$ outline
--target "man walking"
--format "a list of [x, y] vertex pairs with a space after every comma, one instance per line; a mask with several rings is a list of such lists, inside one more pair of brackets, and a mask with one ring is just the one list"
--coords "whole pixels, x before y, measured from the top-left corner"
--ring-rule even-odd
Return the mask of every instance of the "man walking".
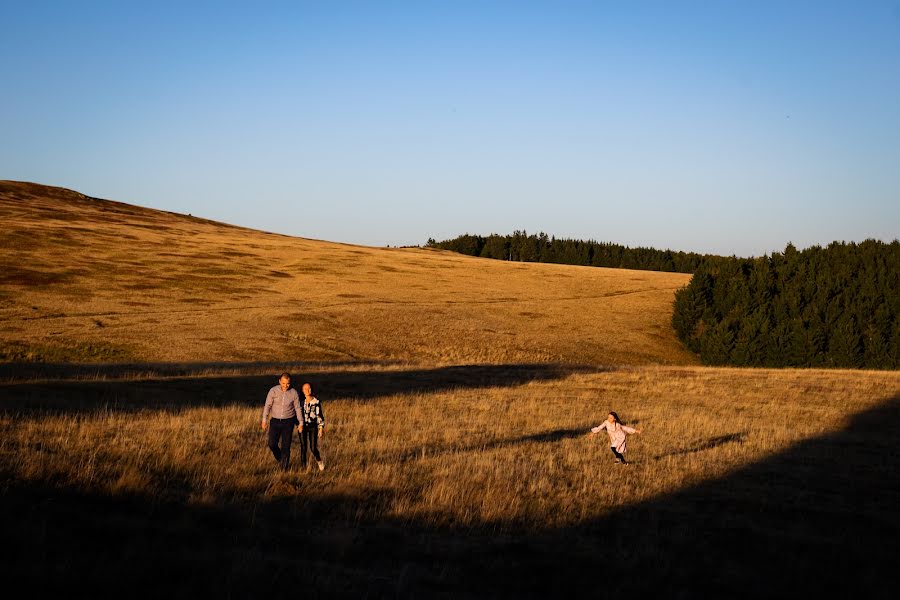
[[324, 436], [324, 426], [325, 422], [321, 405], [318, 399], [312, 395], [312, 388], [310, 383], [304, 383], [302, 388], [305, 398], [302, 409], [303, 418], [300, 427], [301, 453], [301, 464], [305, 466], [307, 458], [307, 448], [309, 448], [317, 463], [319, 470], [324, 470], [324, 465], [318, 447], [318, 439]]
[[[287, 470], [289, 466], [293, 430], [295, 425], [300, 426], [303, 421], [303, 413], [299, 401], [299, 396], [296, 390], [290, 387], [291, 377], [289, 373], [285, 372], [280, 376], [279, 384], [269, 390], [263, 410], [261, 427], [264, 432], [268, 429], [268, 446], [276, 460], [280, 463], [282, 470]], [[282, 445], [279, 449], [279, 439]]]

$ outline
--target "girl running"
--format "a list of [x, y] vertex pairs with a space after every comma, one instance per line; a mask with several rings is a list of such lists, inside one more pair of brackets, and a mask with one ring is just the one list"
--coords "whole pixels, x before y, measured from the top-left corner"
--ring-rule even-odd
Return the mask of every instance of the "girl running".
[[626, 451], [626, 434], [641, 434], [642, 430], [630, 427], [623, 424], [615, 411], [608, 414], [607, 420], [598, 426], [591, 429], [590, 437], [605, 429], [609, 435], [611, 450], [615, 457], [615, 462], [621, 464], [627, 464], [624, 455]]

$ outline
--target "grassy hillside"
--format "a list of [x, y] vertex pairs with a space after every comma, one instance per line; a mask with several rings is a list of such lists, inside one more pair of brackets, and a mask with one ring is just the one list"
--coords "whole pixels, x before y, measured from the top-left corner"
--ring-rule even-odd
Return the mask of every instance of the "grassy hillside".
[[[669, 328], [673, 291], [688, 280], [684, 275], [482, 260], [431, 250], [366, 248], [279, 236], [81, 196], [75, 192], [26, 184], [1, 183], [2, 254], [0, 271], [0, 528], [5, 538], [0, 573], [9, 589], [39, 589], [40, 595], [120, 593], [167, 598], [293, 596], [366, 598], [549, 597], [893, 597], [900, 582], [900, 445], [900, 372], [730, 369], [696, 366]], [[278, 471], [258, 423], [265, 394], [285, 365], [314, 385], [326, 412], [323, 472], [298, 467], [296, 435], [292, 469]], [[585, 436], [612, 409], [644, 433], [629, 440], [628, 466], [613, 463], [607, 440]]]
[[434, 363], [542, 361], [601, 364], [689, 364], [695, 362], [675, 338], [669, 323], [674, 290], [688, 283], [687, 275], [492, 261], [425, 249], [377, 249], [275, 235], [165, 212], [89, 198], [72, 191], [24, 183], [0, 182], [0, 262], [0, 361], [93, 362], [156, 362], [393, 360]]

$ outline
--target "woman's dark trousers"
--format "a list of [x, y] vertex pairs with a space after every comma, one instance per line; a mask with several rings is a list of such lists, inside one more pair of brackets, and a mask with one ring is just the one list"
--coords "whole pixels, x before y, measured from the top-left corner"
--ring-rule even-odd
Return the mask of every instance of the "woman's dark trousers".
[[308, 447], [317, 462], [322, 460], [318, 448], [318, 429], [315, 423], [305, 425], [300, 435], [301, 445], [301, 453], [300, 458], [301, 464], [305, 466], [307, 462], [307, 449]]
[[[295, 419], [280, 419], [272, 418], [269, 423], [268, 440], [268, 446], [276, 460], [280, 463], [282, 469], [287, 471], [290, 461], [290, 454], [293, 429], [296, 422]], [[281, 443], [281, 448], [279, 448], [279, 439]]]

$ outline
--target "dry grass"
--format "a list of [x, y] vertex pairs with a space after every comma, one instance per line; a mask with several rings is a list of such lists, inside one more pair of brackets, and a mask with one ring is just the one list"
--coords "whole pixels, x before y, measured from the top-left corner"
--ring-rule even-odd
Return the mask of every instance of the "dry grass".
[[[862, 550], [842, 522], [860, 522], [886, 533], [897, 533], [898, 456], [893, 433], [899, 423], [900, 374], [875, 372], [738, 370], [691, 367], [634, 367], [603, 371], [534, 365], [524, 370], [505, 366], [423, 370], [323, 368], [306, 376], [318, 384], [330, 426], [322, 448], [329, 468], [323, 473], [297, 469], [279, 474], [257, 427], [262, 396], [274, 377], [246, 376], [4, 384], [6, 410], [0, 422], [0, 460], [13, 514], [21, 510], [16, 501], [59, 495], [76, 493], [82, 500], [58, 500], [78, 507], [98, 529], [105, 564], [136, 578], [141, 571], [103, 552], [118, 527], [141, 529], [152, 525], [151, 508], [121, 509], [121, 503], [170, 508], [182, 520], [213, 512], [221, 516], [190, 525], [191, 536], [215, 540], [216, 518], [227, 519], [236, 537], [229, 551], [250, 552], [246, 544], [263, 544], [242, 568], [264, 574], [279, 543], [279, 522], [298, 546], [278, 551], [291, 565], [282, 576], [299, 582], [316, 570], [310, 560], [327, 564], [319, 592], [358, 595], [381, 585], [386, 595], [479, 593], [465, 573], [475, 568], [486, 595], [536, 592], [529, 568], [567, 556], [566, 580], [552, 585], [581, 589], [594, 575], [589, 566], [596, 556], [633, 578], [654, 563], [669, 564], [643, 576], [648, 593], [711, 564], [722, 568], [723, 534], [753, 546], [770, 542], [794, 553], [799, 542], [816, 561], [828, 560], [831, 541], [822, 548], [823, 520], [851, 559]], [[605, 440], [590, 442], [585, 434], [611, 408], [646, 431], [629, 442], [630, 466], [614, 465]], [[45, 532], [40, 548], [67, 546], [72, 527], [51, 513], [52, 531]], [[886, 422], [873, 428], [852, 426], [861, 413], [887, 410]], [[135, 540], [113, 542], [111, 546], [146, 559], [152, 549]], [[708, 583], [727, 589], [742, 578], [726, 571], [707, 575]], [[499, 564], [483, 557], [471, 565], [471, 552], [504, 551]], [[711, 554], [688, 565], [679, 555], [699, 549]], [[865, 499], [856, 502], [841, 493], [848, 484]], [[803, 570], [803, 556], [792, 556], [792, 568]], [[609, 548], [629, 548], [628, 562]], [[185, 543], [190, 552], [199, 552], [196, 540]]]
[[[900, 394], [900, 374], [869, 372], [778, 371], [687, 368], [632, 368], [602, 372], [534, 369], [510, 376], [507, 387], [490, 387], [483, 377], [504, 378], [499, 370], [468, 382], [464, 370], [444, 385], [434, 382], [447, 374], [421, 372], [383, 393], [366, 391], [366, 386], [404, 378], [404, 370], [320, 371], [313, 376], [327, 401], [329, 425], [326, 453], [331, 467], [325, 474], [276, 473], [257, 423], [269, 377], [124, 382], [111, 401], [107, 386], [73, 382], [56, 389], [47, 384], [6, 384], [3, 389], [7, 410], [2, 422], [2, 465], [13, 478], [108, 494], [128, 491], [180, 501], [259, 502], [283, 488], [293, 495], [302, 487], [301, 504], [308, 495], [389, 490], [391, 499], [380, 516], [415, 519], [432, 525], [488, 523], [538, 527], [568, 525], [714, 478], [782, 451], [804, 440], [843, 429], [854, 416]], [[604, 438], [591, 443], [584, 435], [613, 408], [646, 433], [629, 441], [631, 464], [626, 469], [614, 465]], [[41, 405], [40, 396], [65, 388], [74, 401]], [[348, 396], [330, 398], [329, 379], [351, 392]], [[602, 478], [615, 471], [617, 486], [602, 486]], [[429, 382], [451, 391], [422, 392]], [[169, 395], [160, 404], [160, 389]]]
[[[365, 248], [278, 236], [91, 198], [64, 189], [0, 182], [0, 245], [0, 503], [0, 528], [8, 542], [0, 573], [10, 585], [39, 583], [44, 594], [126, 589], [140, 596], [284, 596], [409, 597], [609, 595], [716, 597], [857, 594], [888, 598], [900, 582], [894, 566], [900, 554], [900, 460], [900, 374], [887, 372], [712, 369], [694, 366], [668, 327], [673, 290], [688, 280], [682, 275], [487, 261], [426, 250]], [[283, 367], [316, 384], [329, 424], [323, 450], [328, 467], [323, 473], [295, 468], [288, 473], [278, 473], [257, 425], [264, 394]], [[630, 466], [615, 466], [605, 440], [589, 441], [585, 433], [612, 409], [646, 432], [629, 441]]]
[[[71, 348], [81, 344], [113, 343], [129, 355], [115, 359], [147, 362], [396, 360], [428, 364], [531, 362], [535, 361], [598, 364], [692, 364], [695, 359], [681, 348], [668, 324], [674, 290], [688, 283], [687, 275], [482, 260], [434, 250], [370, 248], [280, 236], [112, 202], [90, 199], [68, 190], [0, 181], [0, 249], [0, 344], [18, 348], [9, 360], [21, 355], [52, 361], [55, 347]], [[97, 361], [98, 357], [87, 352], [81, 361]]]

